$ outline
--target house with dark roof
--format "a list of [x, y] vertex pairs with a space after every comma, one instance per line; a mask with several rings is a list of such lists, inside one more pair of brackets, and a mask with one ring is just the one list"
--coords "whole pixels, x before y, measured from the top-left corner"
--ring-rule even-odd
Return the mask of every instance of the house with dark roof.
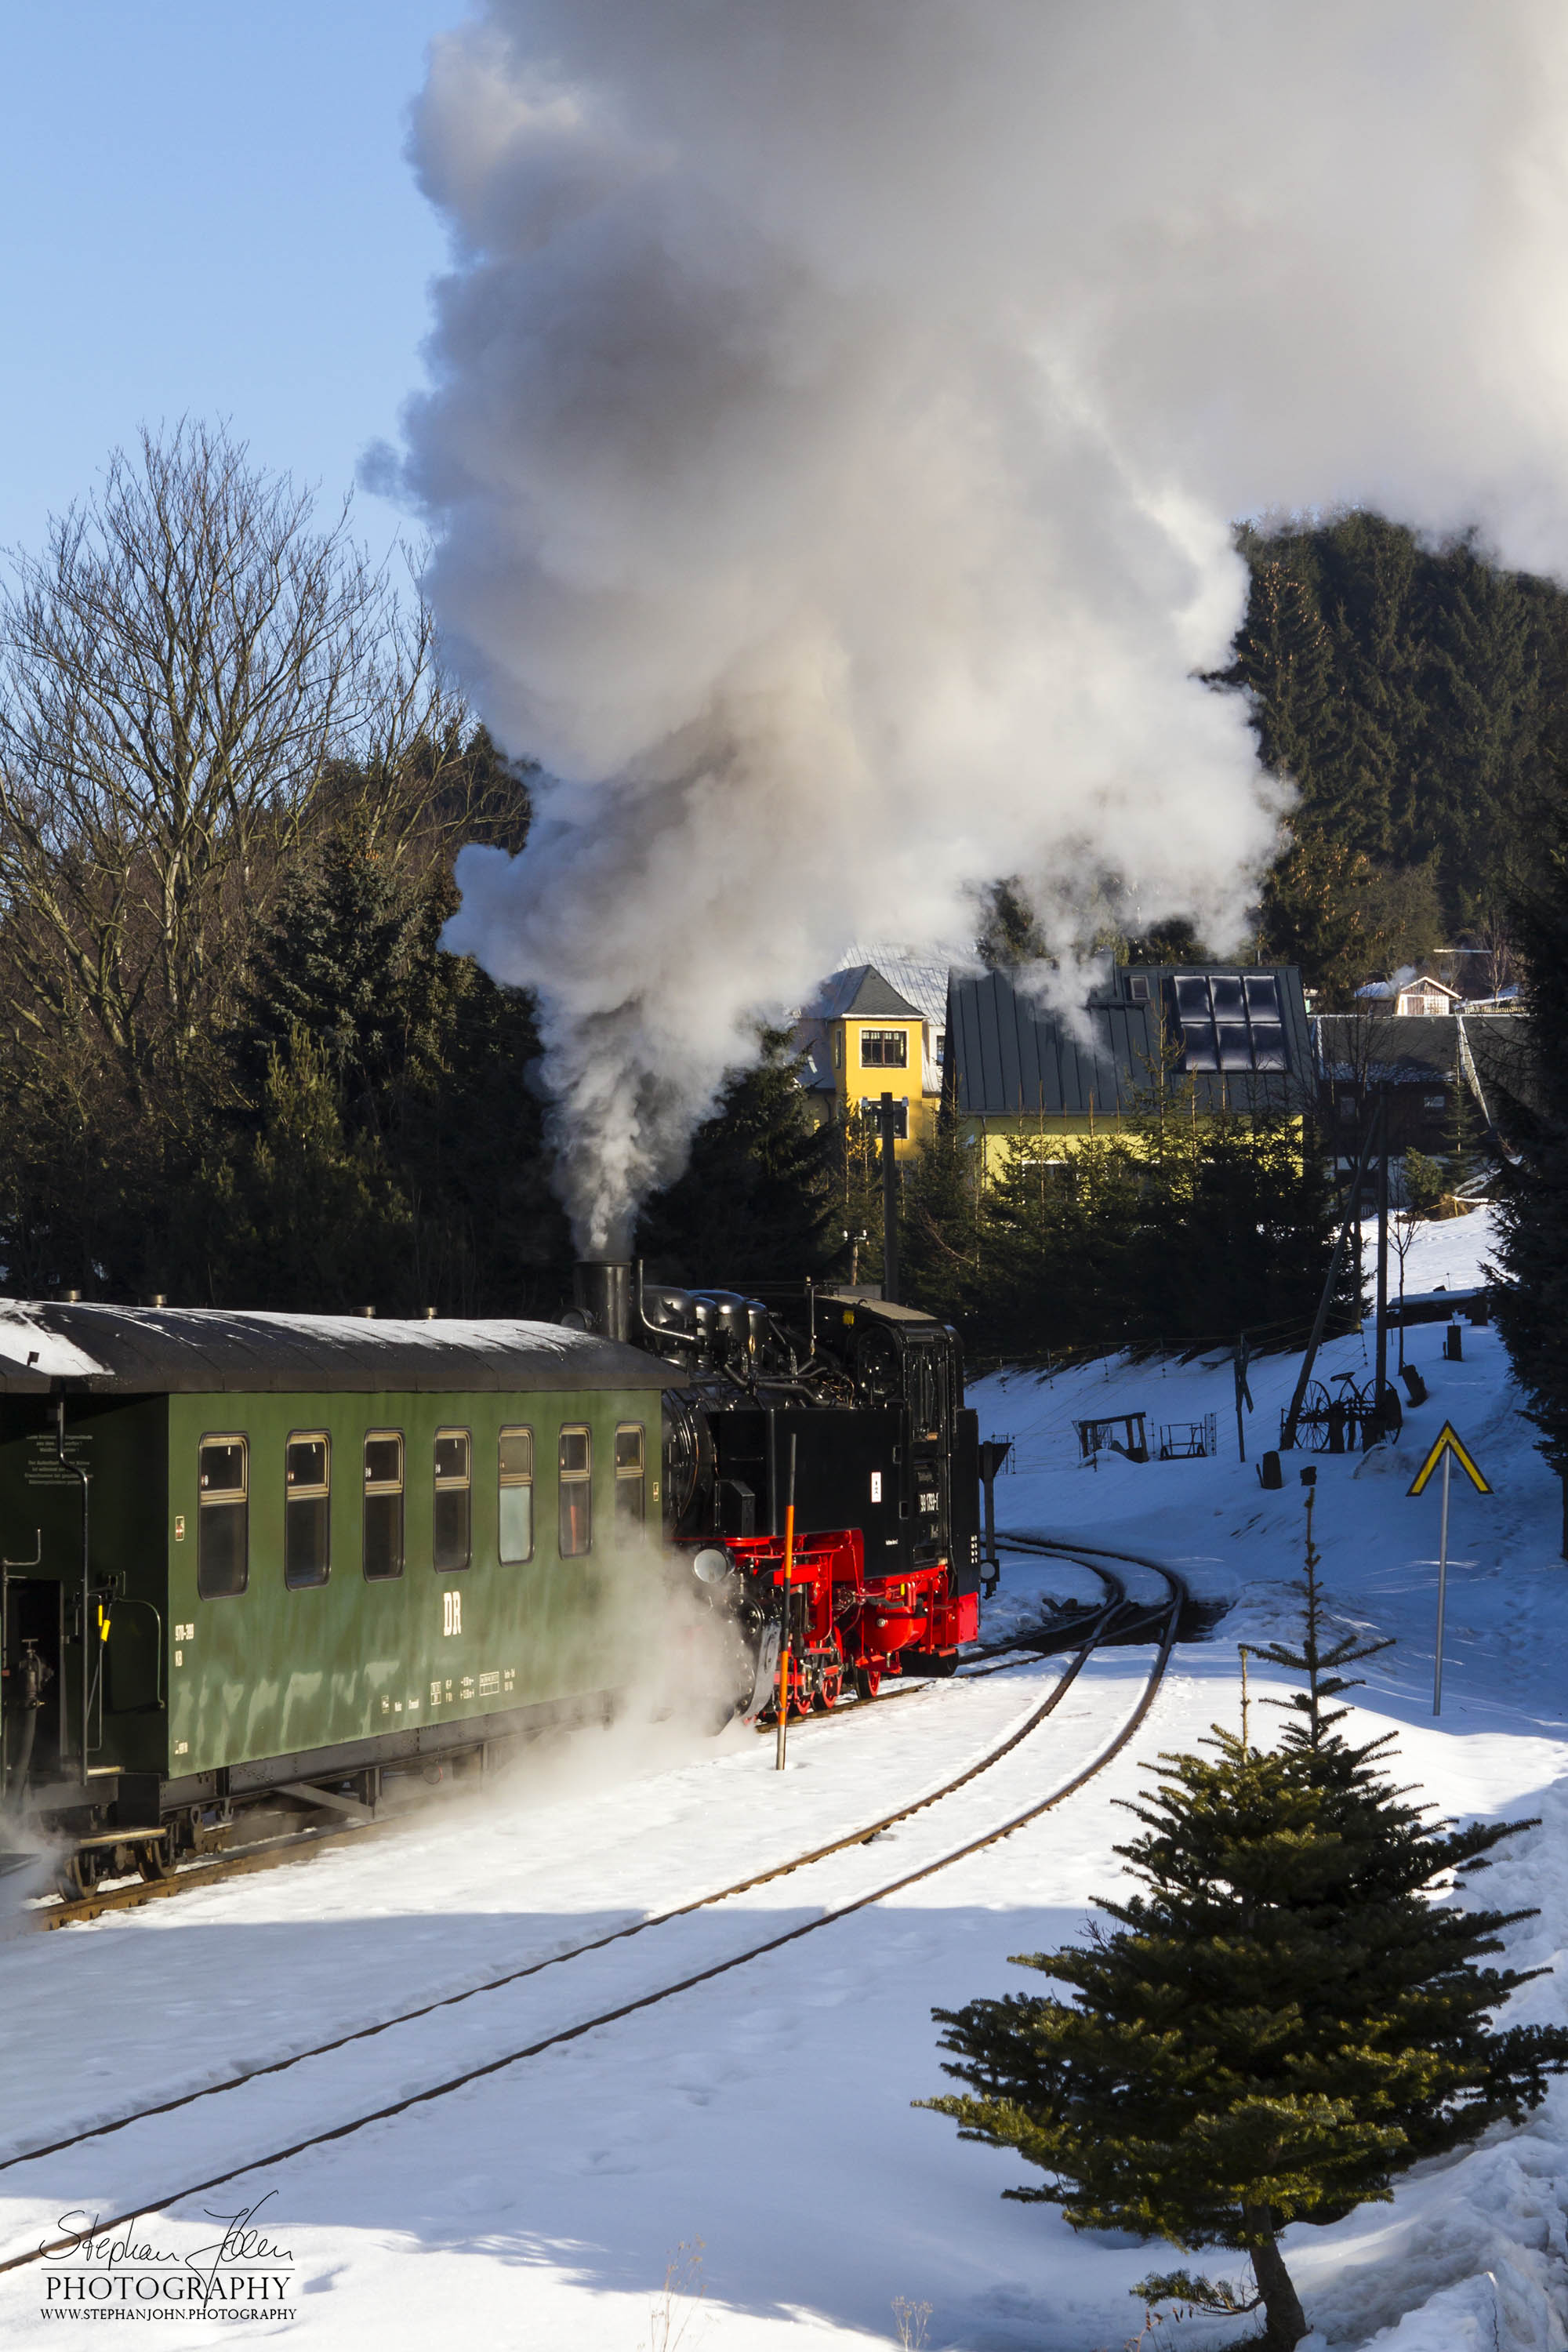
[[1411, 1149], [1435, 1160], [1453, 1152], [1459, 1120], [1458, 1097], [1468, 1096], [1473, 1136], [1508, 1134], [1511, 1100], [1529, 1097], [1525, 1016], [1514, 1011], [1488, 1009], [1473, 1016], [1467, 1008], [1425, 1015], [1398, 1014], [1384, 1005], [1316, 1018], [1315, 1026], [1324, 1129], [1338, 1160], [1352, 1166], [1378, 1090], [1387, 1087], [1390, 1153], [1397, 1160]]
[[1298, 969], [1286, 966], [1176, 968], [1109, 965], [1083, 1005], [1063, 1010], [1022, 986], [1009, 971], [950, 976], [943, 1097], [963, 1129], [998, 1158], [1015, 1135], [1037, 1136], [1049, 1155], [1067, 1159], [1079, 1144], [1145, 1112], [1163, 1084], [1177, 1082], [1194, 1117], [1233, 1111], [1301, 1113], [1314, 1106], [1317, 1089], [1311, 1034]]
[[847, 965], [828, 977], [795, 1019], [795, 1042], [805, 1059], [801, 1079], [819, 1124], [845, 1121], [862, 1103], [878, 1101], [885, 1091], [894, 1096], [898, 1152], [906, 1155], [928, 1130], [941, 1102], [947, 973], [945, 964], [923, 964], [900, 953]]

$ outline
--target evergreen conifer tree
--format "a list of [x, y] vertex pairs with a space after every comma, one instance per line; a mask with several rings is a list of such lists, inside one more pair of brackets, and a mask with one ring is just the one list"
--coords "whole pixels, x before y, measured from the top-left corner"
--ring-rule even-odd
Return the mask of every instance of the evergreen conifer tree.
[[1307, 1678], [1279, 1748], [1268, 1751], [1216, 1726], [1208, 1755], [1163, 1755], [1159, 1783], [1132, 1807], [1142, 1833], [1121, 1849], [1142, 1891], [1100, 1906], [1115, 1924], [1084, 1944], [1018, 1958], [1078, 1996], [1008, 1996], [936, 2014], [963, 2093], [921, 2103], [954, 2116], [963, 2137], [1017, 2150], [1048, 2178], [1005, 2195], [1060, 2205], [1072, 2225], [1245, 2250], [1252, 2259], [1255, 2295], [1179, 2271], [1147, 2278], [1133, 2291], [1149, 2303], [1178, 2297], [1218, 2312], [1263, 2308], [1268, 2352], [1287, 2352], [1307, 2331], [1279, 2241], [1289, 2222], [1336, 2221], [1367, 2200], [1388, 2200], [1394, 2179], [1415, 2161], [1465, 2145], [1498, 2120], [1517, 2121], [1568, 2063], [1568, 2028], [1493, 2027], [1489, 2017], [1531, 1972], [1482, 1965], [1506, 1927], [1529, 1916], [1433, 1904], [1524, 1822], [1429, 1828], [1382, 1769], [1388, 1739], [1352, 1744], [1331, 1701], [1352, 1685], [1342, 1671], [1380, 1646], [1331, 1638], [1325, 1622], [1309, 1515], [1300, 1645], [1272, 1644], [1264, 1654]]
[[983, 1239], [984, 1218], [984, 1150], [959, 1133], [956, 1119], [944, 1112], [904, 1168], [900, 1203], [900, 1270], [905, 1303], [917, 1305], [957, 1327], [970, 1319], [984, 1285]]
[[[568, 1286], [571, 1255], [563, 1215], [549, 1186], [541, 1105], [528, 1081], [540, 1049], [531, 999], [491, 982], [472, 961], [442, 950], [440, 930], [457, 903], [454, 884], [443, 865], [397, 864], [358, 814], [316, 845], [287, 879], [276, 915], [257, 943], [242, 992], [243, 1021], [228, 1036], [227, 1131], [205, 1172], [214, 1234], [237, 1236], [247, 1215], [257, 1234], [282, 1234], [268, 1201], [283, 1197], [265, 1171], [293, 1168], [298, 1153], [275, 1148], [279, 1122], [310, 1103], [318, 1139], [334, 1129], [328, 1154], [346, 1153], [364, 1184], [288, 1185], [292, 1239], [247, 1253], [237, 1238], [220, 1247], [196, 1217], [187, 1236], [179, 1287], [223, 1303], [265, 1303], [305, 1309], [349, 1300], [398, 1312], [553, 1314]], [[388, 1213], [389, 1186], [401, 1206]]]
[[800, 1057], [791, 1050], [788, 1032], [764, 1028], [758, 1062], [731, 1076], [714, 1113], [696, 1132], [685, 1172], [647, 1203], [638, 1223], [639, 1253], [685, 1281], [744, 1286], [797, 1282], [822, 1272], [834, 1250], [833, 1139], [828, 1129], [815, 1127], [799, 1080]]
[[1568, 783], [1562, 783], [1540, 811], [1537, 876], [1516, 899], [1513, 920], [1524, 974], [1522, 992], [1528, 1024], [1523, 1065], [1510, 1077], [1507, 1127], [1521, 1157], [1501, 1168], [1498, 1257], [1504, 1277], [1495, 1289], [1495, 1311], [1515, 1372], [1529, 1398], [1529, 1413], [1542, 1433], [1540, 1449], [1563, 1483], [1563, 1552], [1568, 1559], [1568, 1034], [1562, 1011], [1568, 987]]

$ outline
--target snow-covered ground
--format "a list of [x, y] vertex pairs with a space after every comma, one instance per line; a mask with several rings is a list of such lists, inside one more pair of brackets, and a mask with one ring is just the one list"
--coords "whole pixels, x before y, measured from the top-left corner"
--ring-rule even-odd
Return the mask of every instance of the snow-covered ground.
[[[223, 2218], [261, 2202], [241, 2274], [286, 2280], [248, 2330], [342, 2347], [441, 2344], [746, 2352], [805, 2335], [843, 2347], [900, 2341], [900, 2326], [931, 2347], [1116, 2348], [1139, 2330], [1129, 2287], [1161, 2251], [1072, 2231], [1048, 2210], [1002, 2201], [1020, 2161], [959, 2142], [950, 2122], [910, 2105], [942, 2085], [931, 2008], [1037, 1984], [1008, 1959], [1074, 1935], [1119, 1874], [1112, 1852], [1148, 1759], [1237, 1715], [1237, 1643], [1288, 1630], [1303, 1523], [1301, 1486], [1262, 1492], [1252, 1461], [1276, 1436], [1298, 1359], [1254, 1364], [1246, 1466], [1237, 1462], [1229, 1363], [1125, 1366], [985, 1382], [976, 1393], [984, 1432], [1014, 1438], [1016, 1468], [997, 1484], [1000, 1520], [1162, 1556], [1230, 1611], [1206, 1645], [1184, 1648], [1130, 1753], [1057, 1812], [934, 1877], [679, 1996], [368, 2128], [155, 2213], [131, 2235], [177, 2263], [223, 2237]], [[369, 1845], [62, 1932], [0, 1942], [0, 2158], [529, 1965], [857, 1826], [947, 1779], [1030, 1713], [1060, 1668], [1056, 1660], [921, 1691], [798, 1732], [781, 1778], [768, 1740], [734, 1731], [715, 1744], [613, 1735]], [[1447, 1363], [1438, 1325], [1406, 1335], [1432, 1391], [1394, 1449], [1317, 1460], [1317, 1528], [1330, 1593], [1344, 1618], [1399, 1638], [1369, 1669], [1361, 1728], [1398, 1730], [1404, 1775], [1451, 1814], [1542, 1814], [1483, 1881], [1487, 1901], [1542, 1906], [1512, 1937], [1515, 1959], [1552, 1964], [1568, 1943], [1568, 1696], [1562, 1687], [1568, 1603], [1558, 1486], [1535, 1454], [1496, 1334], [1465, 1327], [1465, 1361]], [[1149, 1654], [1123, 1649], [1094, 1661], [1049, 1724], [960, 1795], [825, 1865], [58, 2157], [0, 2170], [0, 2261], [49, 2235], [59, 2214], [113, 2214], [375, 2108], [744, 1950], [914, 1869], [1072, 1777], [1137, 1703]], [[1405, 2180], [1394, 2203], [1288, 2242], [1308, 2309], [1327, 2344], [1425, 2352], [1568, 2346], [1568, 2088], [1522, 2129]], [[1412, 1470], [1447, 1416], [1497, 1487], [1485, 1501], [1455, 1481], [1443, 1715], [1431, 1717], [1437, 1492], [1407, 1499]], [[1195, 1463], [1078, 1465], [1074, 1418], [1139, 1407], [1153, 1424], [1217, 1415], [1219, 1455]], [[30, 2342], [59, 2323], [61, 2264], [0, 2274], [0, 2341]], [[1405, 1273], [1409, 1290], [1470, 1281], [1488, 1239], [1481, 1215], [1423, 1234]], [[1010, 1559], [987, 1632], [1094, 1580], [1057, 1564]], [[1568, 2014], [1568, 1967], [1519, 1996], [1523, 2015]], [[231, 2305], [179, 2317], [184, 2342], [223, 2338]], [[1367, 1369], [1362, 1340], [1327, 1349], [1323, 1374]], [[1182, 2325], [1161, 2341], [1226, 2342], [1238, 2332]]]

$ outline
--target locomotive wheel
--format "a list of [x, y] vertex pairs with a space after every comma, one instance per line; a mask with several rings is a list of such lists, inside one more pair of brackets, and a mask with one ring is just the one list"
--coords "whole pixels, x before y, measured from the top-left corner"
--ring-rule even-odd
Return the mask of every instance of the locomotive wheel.
[[863, 1700], [871, 1700], [877, 1696], [881, 1677], [880, 1669], [866, 1666], [858, 1666], [854, 1671], [854, 1685], [858, 1697]]
[[831, 1711], [837, 1703], [842, 1689], [842, 1670], [837, 1668], [824, 1670], [819, 1681], [816, 1696], [816, 1706], [824, 1713]]

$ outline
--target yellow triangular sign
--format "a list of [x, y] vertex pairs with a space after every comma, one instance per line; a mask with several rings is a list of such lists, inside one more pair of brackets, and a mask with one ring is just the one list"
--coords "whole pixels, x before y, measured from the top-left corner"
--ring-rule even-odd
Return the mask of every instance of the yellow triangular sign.
[[1493, 1491], [1450, 1423], [1446, 1421], [1407, 1493], [1411, 1496], [1419, 1496], [1446, 1452], [1451, 1453], [1479, 1492], [1488, 1495]]

